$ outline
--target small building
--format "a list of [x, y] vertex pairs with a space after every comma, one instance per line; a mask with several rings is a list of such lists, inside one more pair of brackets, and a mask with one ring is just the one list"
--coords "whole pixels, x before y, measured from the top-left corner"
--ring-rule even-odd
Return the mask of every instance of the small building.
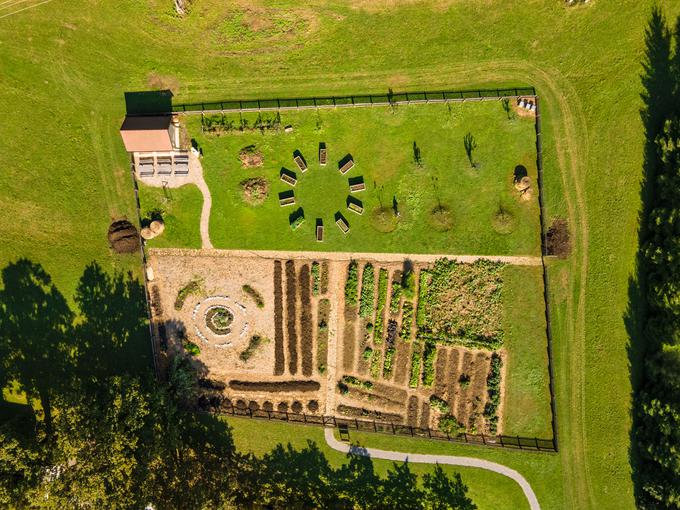
[[178, 116], [166, 115], [140, 115], [138, 116], [127, 116], [121, 126], [120, 133], [127, 152], [131, 155], [137, 176], [144, 179], [150, 179], [156, 176], [169, 177], [188, 174], [188, 151], [181, 149], [179, 120]]

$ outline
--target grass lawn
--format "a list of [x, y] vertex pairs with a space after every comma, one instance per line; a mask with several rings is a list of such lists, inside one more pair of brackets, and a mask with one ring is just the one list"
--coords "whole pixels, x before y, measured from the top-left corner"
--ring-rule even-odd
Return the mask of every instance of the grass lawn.
[[[424, 105], [290, 112], [281, 112], [281, 126], [292, 125], [295, 131], [285, 134], [283, 130], [230, 132], [221, 136], [200, 130], [200, 116], [186, 117], [191, 136], [197, 140], [204, 152], [203, 165], [213, 199], [210, 228], [213, 244], [220, 248], [479, 254], [540, 254], [540, 242], [537, 196], [529, 201], [521, 201], [512, 184], [516, 165], [524, 166], [535, 184], [535, 133], [532, 119], [515, 117], [510, 120], [499, 102], [445, 105]], [[271, 184], [269, 197], [260, 205], [252, 206], [244, 200], [240, 182], [253, 177], [265, 177]], [[364, 214], [360, 216], [348, 210], [349, 179], [363, 178], [367, 190], [351, 195], [364, 204]], [[253, 145], [264, 154], [264, 165], [259, 168], [244, 168], [238, 158], [241, 148]], [[501, 208], [511, 216], [509, 230], [499, 234], [491, 224]], [[431, 213], [441, 206], [450, 212], [452, 226], [444, 232]], [[478, 145], [471, 155], [478, 168], [472, 169], [467, 157], [463, 139], [470, 132]], [[303, 209], [306, 222], [293, 233], [289, 226], [290, 216], [299, 206]], [[226, 115], [226, 122], [254, 124], [258, 114]], [[281, 208], [278, 203], [279, 193], [294, 190], [296, 206]], [[335, 225], [335, 212], [340, 212], [349, 222], [351, 230], [346, 236]], [[338, 170], [339, 162], [350, 153], [356, 166], [343, 176]], [[281, 168], [293, 171], [298, 180], [294, 188], [279, 179]], [[293, 160], [294, 150], [303, 153], [309, 167], [305, 173], [300, 172]], [[323, 245], [315, 240], [316, 218], [323, 220], [326, 229]], [[319, 142], [325, 142], [328, 152], [328, 164], [321, 168], [318, 158]], [[380, 221], [375, 215], [385, 210], [390, 220]], [[194, 212], [181, 205], [182, 215], [193, 216]]]
[[[62, 294], [70, 298], [86, 263], [97, 258], [107, 269], [132, 268], [140, 274], [138, 256], [115, 257], [109, 253], [105, 232], [112, 217], [135, 216], [128, 160], [117, 132], [125, 112], [123, 92], [172, 86], [178, 102], [359, 93], [486, 86], [534, 85], [541, 97], [547, 217], [566, 216], [572, 230], [574, 251], [569, 260], [550, 267], [558, 422], [561, 453], [536, 457], [521, 453], [468, 449], [469, 455], [492, 458], [502, 455], [536, 485], [543, 508], [618, 509], [634, 507], [629, 461], [630, 405], [631, 388], [625, 323], [629, 278], [634, 277], [643, 146], [639, 74], [645, 24], [654, 0], [614, 2], [596, 1], [570, 8], [560, 1], [379, 2], [322, 0], [308, 6], [287, 0], [247, 6], [216, 0], [195, 1], [192, 13], [185, 19], [175, 18], [168, 0], [102, 2], [57, 0], [0, 20], [1, 101], [10, 109], [0, 126], [3, 149], [0, 153], [0, 202], [4, 205], [0, 225], [0, 264], [23, 255], [45, 265]], [[661, 4], [670, 18], [680, 13], [679, 0], [669, 0]]]
[[503, 289], [503, 327], [505, 331], [504, 347], [507, 352], [507, 363], [505, 369], [505, 388], [503, 410], [503, 433], [507, 435], [519, 435], [529, 437], [552, 438], [546, 329], [544, 310], [542, 268], [535, 267], [506, 266], [503, 271], [504, 284]]
[[165, 190], [139, 184], [140, 213], [143, 219], [150, 218], [153, 212], [161, 212], [165, 226], [163, 234], [149, 241], [146, 246], [157, 248], [173, 247], [178, 248], [201, 248], [201, 241], [199, 227], [200, 216], [203, 199], [201, 192], [195, 185], [186, 185], [179, 188], [170, 188]]
[[[323, 428], [257, 420], [246, 418], [230, 417], [225, 419], [231, 427], [236, 447], [241, 451], [250, 452], [260, 456], [270, 451], [279, 444], [290, 445], [298, 450], [306, 447], [309, 441], [315, 443], [323, 453], [332, 467], [337, 468], [348, 460], [346, 455], [331, 449], [325, 442]], [[516, 510], [529, 508], [526, 498], [517, 484], [513, 481], [501, 475], [480, 469], [451, 466], [442, 466], [447, 473], [459, 472], [469, 489], [468, 494], [480, 510]], [[393, 464], [389, 461], [374, 459], [373, 462], [376, 472], [383, 477]], [[419, 475], [432, 470], [431, 466], [420, 464], [410, 464], [411, 471]], [[371, 437], [355, 436], [365, 445], [374, 446], [367, 441]], [[472, 455], [468, 451], [456, 454]], [[351, 441], [355, 440], [353, 431]]]

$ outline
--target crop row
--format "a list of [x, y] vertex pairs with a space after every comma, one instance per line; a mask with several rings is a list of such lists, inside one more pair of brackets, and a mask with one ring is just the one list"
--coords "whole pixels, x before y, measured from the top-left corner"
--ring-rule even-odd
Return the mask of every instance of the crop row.
[[328, 342], [328, 323], [330, 315], [330, 301], [327, 299], [320, 299], [318, 306], [317, 333], [317, 371], [322, 374], [326, 371]]
[[424, 387], [432, 387], [435, 375], [435, 361], [437, 354], [437, 346], [433, 341], [429, 340], [424, 343], [423, 360], [422, 382]]
[[401, 271], [395, 271], [392, 277], [392, 290], [390, 304], [390, 313], [395, 316], [399, 311], [400, 303], [403, 291], [402, 284], [402, 275]]
[[364, 266], [362, 274], [361, 297], [359, 312], [360, 316], [364, 318], [371, 318], [374, 310], [374, 269], [372, 264], [368, 263]]
[[381, 421], [391, 423], [403, 423], [403, 416], [395, 413], [387, 413], [376, 410], [369, 409], [345, 405], [342, 404], [337, 406], [336, 410], [341, 415], [352, 417], [372, 419], [377, 421]]
[[275, 352], [274, 375], [282, 375], [285, 369], [284, 350], [283, 312], [283, 299], [282, 276], [282, 266], [280, 261], [276, 260], [274, 263], [274, 307], [275, 345]]
[[288, 359], [288, 365], [289, 373], [293, 375], [297, 373], [298, 360], [297, 343], [296, 318], [296, 274], [294, 261], [288, 260], [285, 265], [286, 273], [286, 303], [287, 315], [286, 319], [287, 323]]
[[421, 369], [422, 353], [422, 345], [419, 341], [413, 344], [411, 360], [411, 367], [409, 383], [409, 387], [413, 388], [417, 388], [419, 382]]
[[352, 259], [349, 264], [347, 272], [347, 277], [345, 285], [345, 301], [348, 306], [353, 306], [357, 304], [358, 296], [358, 262]]
[[374, 323], [374, 341], [375, 345], [379, 345], [382, 343], [382, 339], [384, 320], [384, 310], [387, 298], [388, 278], [389, 275], [387, 269], [381, 268], [379, 272], [378, 293], [378, 298], [376, 310], [376, 317]]
[[301, 323], [301, 349], [302, 375], [310, 377], [313, 371], [313, 323], [311, 302], [310, 289], [310, 266], [306, 264], [301, 267], [299, 277], [301, 305], [300, 319]]

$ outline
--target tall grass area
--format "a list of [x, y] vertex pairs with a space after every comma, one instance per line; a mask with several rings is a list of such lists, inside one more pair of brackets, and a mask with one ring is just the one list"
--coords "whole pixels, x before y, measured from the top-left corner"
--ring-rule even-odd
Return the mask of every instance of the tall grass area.
[[[558, 422], [561, 453], [548, 456], [504, 451], [505, 460], [536, 484], [549, 479], [550, 488], [538, 491], [543, 508], [618, 509], [634, 507], [629, 461], [631, 389], [624, 318], [628, 301], [628, 279], [634, 273], [643, 147], [639, 74], [645, 24], [654, 0], [616, 2], [596, 1], [569, 9], [564, 2], [540, 0], [394, 3], [321, 1], [306, 7], [286, 0], [249, 10], [217, 0], [193, 1], [193, 11], [183, 20], [172, 15], [172, 3], [164, 0], [101, 2], [57, 0], [0, 20], [1, 101], [8, 111], [0, 125], [0, 201], [4, 209], [0, 220], [1, 264], [22, 255], [43, 263], [64, 296], [71, 296], [86, 263], [95, 258], [108, 268], [138, 268], [138, 256], [111, 256], [105, 234], [111, 217], [135, 216], [128, 160], [117, 132], [125, 111], [122, 92], [172, 86], [176, 102], [247, 98], [337, 94], [524, 84], [535, 85], [541, 98], [547, 221], [558, 215], [568, 219], [575, 248], [569, 260], [551, 266]], [[680, 13], [680, 4], [675, 0], [663, 2], [669, 19]], [[264, 29], [251, 18], [272, 19], [288, 16]], [[474, 455], [492, 458], [499, 453], [473, 448]]]

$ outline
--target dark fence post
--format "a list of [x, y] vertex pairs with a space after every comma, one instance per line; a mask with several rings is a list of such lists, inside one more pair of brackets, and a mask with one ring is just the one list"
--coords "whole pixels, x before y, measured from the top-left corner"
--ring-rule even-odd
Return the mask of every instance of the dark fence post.
[[522, 449], [521, 441], [520, 440], [519, 436], [517, 436], [517, 442], [520, 449]]
[[486, 442], [484, 433], [482, 433], [481, 436], [483, 444], [486, 445]]
[[355, 424], [356, 430], [359, 430], [358, 420], [359, 419], [355, 418]]
[[302, 413], [303, 419], [304, 422], [307, 423], [306, 416], [306, 414], [304, 413]]
[[376, 433], [377, 431], [377, 424], [375, 420], [373, 420], [374, 430]]

